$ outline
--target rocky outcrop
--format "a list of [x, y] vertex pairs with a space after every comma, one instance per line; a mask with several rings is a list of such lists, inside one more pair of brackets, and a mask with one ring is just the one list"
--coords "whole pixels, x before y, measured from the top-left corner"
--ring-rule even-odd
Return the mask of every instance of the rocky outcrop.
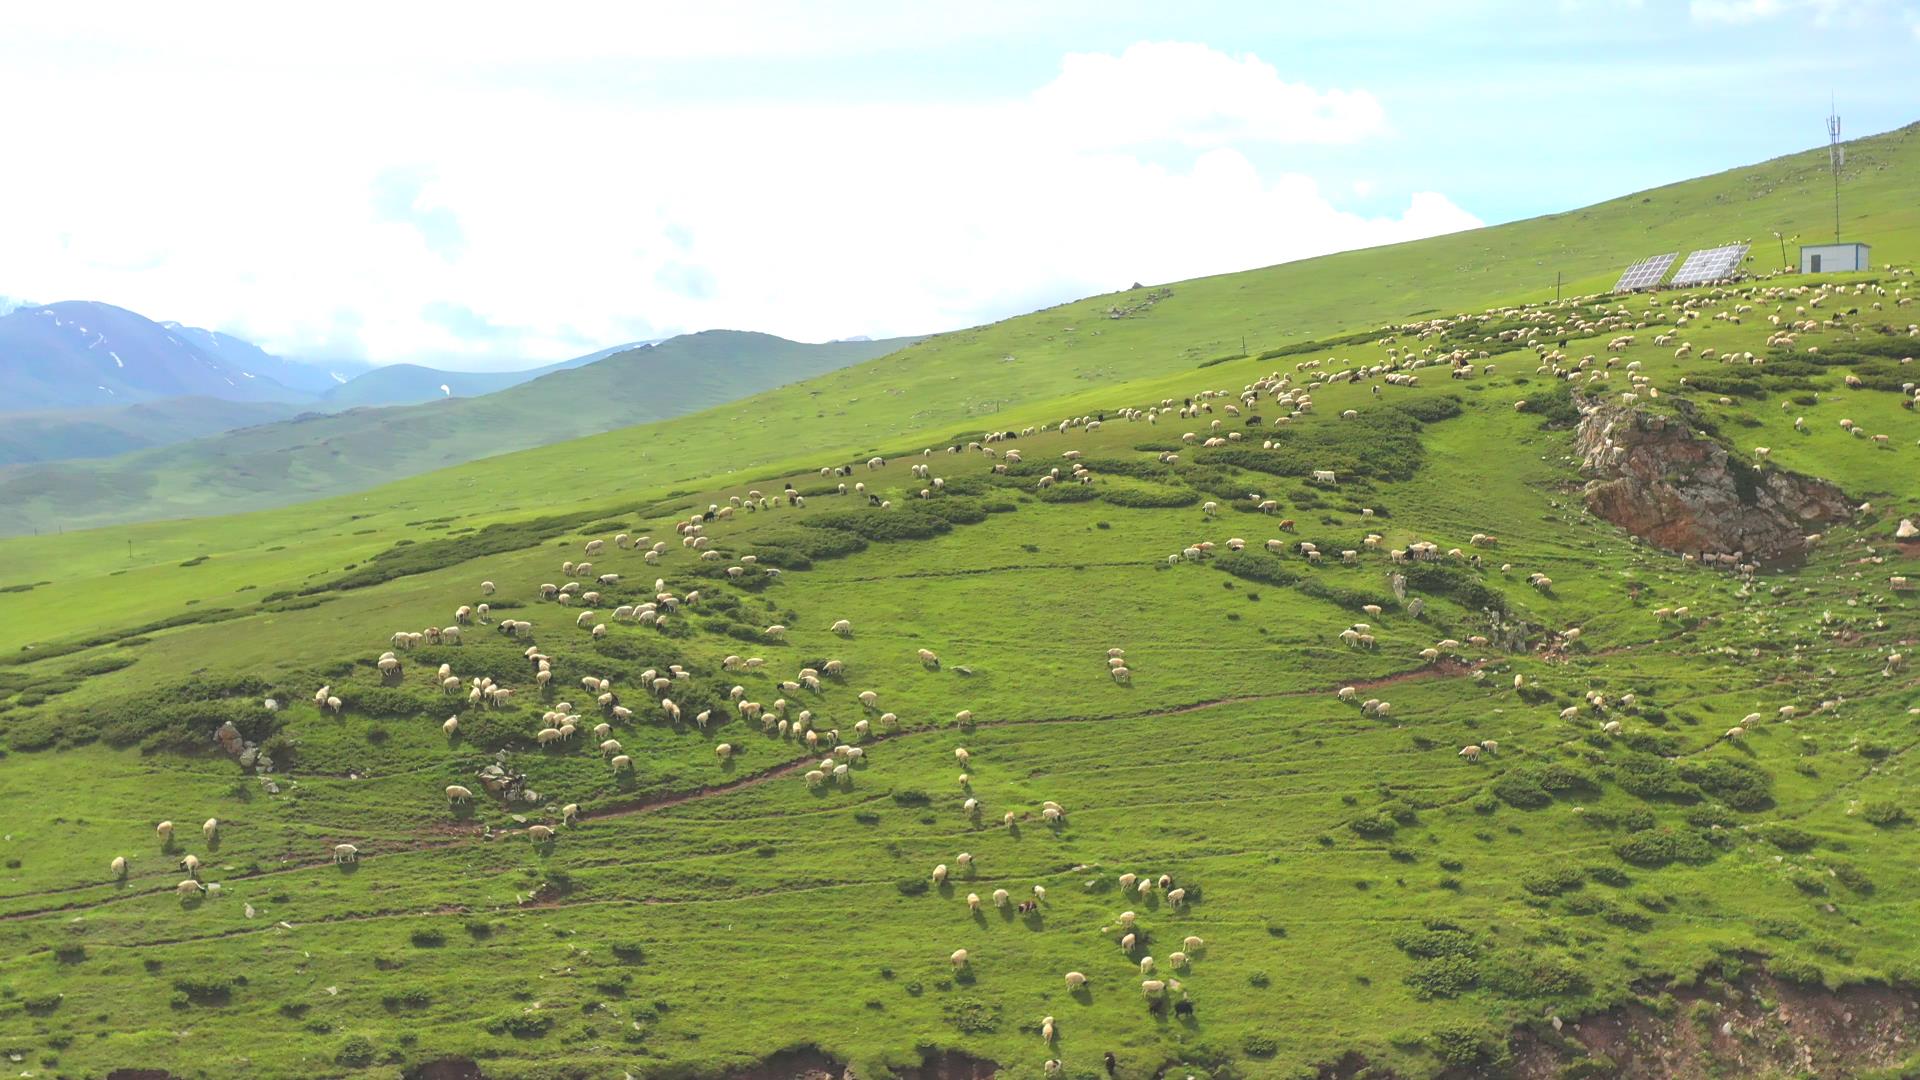
[[1767, 562], [1797, 558], [1811, 545], [1810, 535], [1851, 516], [1852, 506], [1838, 487], [1826, 481], [1767, 466], [1758, 468], [1732, 457], [1723, 445], [1697, 430], [1689, 404], [1677, 400], [1677, 416], [1597, 399], [1579, 401], [1582, 417], [1575, 437], [1583, 474], [1590, 478], [1585, 489], [1585, 506], [1592, 513], [1663, 549], [1690, 554], [1739, 556], [1732, 561]]

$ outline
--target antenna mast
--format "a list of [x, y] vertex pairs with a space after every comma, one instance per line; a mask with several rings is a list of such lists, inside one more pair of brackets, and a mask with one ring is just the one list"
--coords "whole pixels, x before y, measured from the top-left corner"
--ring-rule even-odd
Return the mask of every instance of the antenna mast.
[[1830, 164], [1834, 185], [1834, 200], [1835, 222], [1834, 237], [1835, 243], [1839, 243], [1841, 235], [1840, 216], [1840, 174], [1845, 162], [1844, 146], [1841, 140], [1841, 119], [1837, 114], [1837, 109], [1831, 109], [1827, 124], [1830, 140]]

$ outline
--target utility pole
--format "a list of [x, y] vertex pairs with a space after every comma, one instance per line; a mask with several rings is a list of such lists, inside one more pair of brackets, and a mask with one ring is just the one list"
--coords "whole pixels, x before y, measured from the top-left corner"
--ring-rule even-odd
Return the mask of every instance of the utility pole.
[[1827, 122], [1830, 139], [1830, 167], [1832, 172], [1834, 187], [1834, 241], [1837, 245], [1841, 240], [1840, 197], [1840, 176], [1845, 160], [1844, 146], [1841, 141], [1841, 121], [1836, 108], [1831, 111]]
[[1557, 303], [1561, 298], [1562, 280], [1562, 276], [1561, 272], [1556, 272], [1555, 299]]

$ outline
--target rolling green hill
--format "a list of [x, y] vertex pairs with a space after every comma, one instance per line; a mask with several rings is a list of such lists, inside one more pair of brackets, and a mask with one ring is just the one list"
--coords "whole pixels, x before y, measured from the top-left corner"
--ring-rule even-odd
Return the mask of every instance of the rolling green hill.
[[[1851, 223], [1891, 270], [1621, 298], [1593, 296], [1631, 258], [1817, 223], [1823, 196], [1807, 154], [1528, 223], [1081, 302], [906, 347], [874, 361], [686, 416], [484, 460], [284, 510], [0, 541], [0, 789], [11, 812], [0, 868], [0, 1046], [43, 1075], [163, 1068], [176, 1076], [407, 1075], [452, 1058], [495, 1078], [832, 1074], [1043, 1077], [1903, 1075], [1920, 1065], [1915, 667], [1920, 548], [1894, 531], [1920, 508], [1910, 381], [1920, 146], [1912, 129], [1855, 144]], [[1806, 560], [1736, 572], [1654, 549], [1583, 510], [1577, 421], [1600, 402], [1622, 411], [1618, 431], [1687, 431], [1724, 459], [1743, 506], [1802, 473], [1834, 481], [1859, 510], [1824, 525]], [[410, 646], [393, 635], [453, 625], [461, 639]]]
[[359, 490], [389, 479], [706, 408], [752, 390], [812, 376], [894, 350], [901, 340], [812, 345], [756, 333], [708, 331], [625, 352], [578, 368], [562, 368], [538, 379], [480, 396], [398, 407], [308, 415], [102, 461], [65, 461], [0, 469], [0, 533], [20, 533], [284, 505], [325, 494]]
[[0, 415], [0, 466], [76, 458], [100, 458], [219, 433], [238, 427], [287, 419], [306, 410], [308, 406], [270, 402], [235, 402], [203, 397], [178, 397], [113, 408], [41, 411]]
[[522, 384], [554, 372], [585, 366], [610, 356], [652, 343], [635, 342], [611, 347], [559, 362], [525, 370], [494, 372], [453, 371], [412, 364], [394, 364], [375, 368], [323, 393], [323, 401], [331, 409], [410, 404], [437, 401], [445, 397], [475, 397]]

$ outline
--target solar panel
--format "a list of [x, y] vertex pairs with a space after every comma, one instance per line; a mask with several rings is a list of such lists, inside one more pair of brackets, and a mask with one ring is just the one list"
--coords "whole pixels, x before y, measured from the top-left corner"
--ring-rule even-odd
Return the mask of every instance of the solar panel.
[[1648, 258], [1629, 266], [1614, 287], [1613, 292], [1629, 292], [1656, 287], [1667, 270], [1677, 257], [1677, 253], [1668, 253]]
[[1696, 250], [1689, 254], [1670, 283], [1673, 287], [1679, 287], [1723, 280], [1734, 276], [1749, 249], [1749, 244], [1741, 243], [1709, 249]]

